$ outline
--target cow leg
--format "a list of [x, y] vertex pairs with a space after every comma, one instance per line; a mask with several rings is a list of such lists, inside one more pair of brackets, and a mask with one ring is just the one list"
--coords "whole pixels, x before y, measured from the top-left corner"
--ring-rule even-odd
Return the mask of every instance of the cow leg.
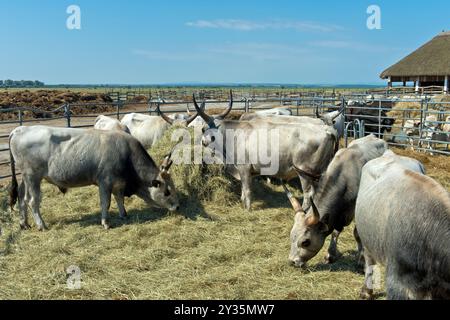
[[357, 262], [358, 266], [363, 267], [364, 267], [364, 259], [363, 246], [357, 230], [356, 225], [353, 231], [355, 240], [356, 240], [357, 244], [357, 251], [358, 249], [357, 258]]
[[119, 217], [122, 219], [126, 219], [127, 217], [127, 213], [124, 204], [124, 197], [122, 193], [120, 192], [116, 193], [115, 192], [114, 197], [116, 202], [119, 210]]
[[252, 179], [250, 174], [250, 170], [247, 170], [243, 169], [245, 170], [240, 170], [240, 176], [242, 185], [241, 200], [243, 204], [245, 209], [250, 211], [251, 209], [251, 185]]
[[20, 225], [21, 229], [30, 229], [30, 226], [28, 222], [28, 206], [26, 200], [25, 201], [26, 195], [26, 189], [25, 182], [22, 180], [21, 184], [20, 184], [18, 192], [19, 192], [19, 203], [20, 221]]
[[101, 208], [101, 222], [102, 226], [106, 229], [109, 229], [108, 218], [108, 212], [110, 207], [111, 199], [111, 189], [106, 187], [104, 184], [100, 183], [99, 185], [99, 189]]
[[328, 250], [328, 252], [325, 258], [325, 261], [330, 264], [335, 262], [342, 254], [338, 251], [337, 246], [338, 238], [341, 232], [336, 230], [334, 230], [331, 237], [330, 244]]
[[29, 205], [31, 209], [34, 219], [39, 231], [42, 231], [46, 229], [45, 223], [43, 221], [40, 212], [41, 189], [40, 184], [40, 179], [34, 177], [30, 178], [27, 178], [25, 183], [27, 196]]
[[414, 151], [414, 140], [412, 138], [408, 140], [410, 141], [409, 142], [411, 146], [411, 150]]
[[376, 264], [375, 260], [371, 257], [367, 249], [364, 249], [365, 267], [365, 276], [364, 285], [361, 290], [360, 294], [360, 298], [362, 299], [369, 300], [373, 299], [373, 293], [374, 281], [373, 277], [374, 271], [374, 267]]
[[[401, 280], [394, 269], [393, 265], [391, 262], [386, 269], [386, 292], [388, 300], [407, 300], [411, 297], [406, 293], [409, 292], [411, 293], [414, 292], [405, 288]], [[412, 298], [423, 299], [423, 297], [414, 297]], [[401, 276], [407, 278], [405, 274]]]
[[311, 205], [311, 199], [313, 192], [313, 190], [311, 182], [307, 179], [300, 175], [299, 176], [299, 180], [300, 178], [301, 185], [303, 192], [303, 201], [302, 206], [304, 210], [307, 210]]

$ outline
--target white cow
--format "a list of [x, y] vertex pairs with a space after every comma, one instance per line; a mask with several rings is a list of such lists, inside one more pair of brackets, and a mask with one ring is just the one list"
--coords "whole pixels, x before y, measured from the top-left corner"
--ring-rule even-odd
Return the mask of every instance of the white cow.
[[415, 160], [390, 154], [371, 161], [364, 166], [355, 211], [356, 227], [364, 250], [365, 266], [365, 283], [361, 292], [361, 298], [369, 299], [373, 297], [374, 282], [377, 270], [376, 265], [381, 264], [386, 267], [386, 290], [388, 299], [450, 299], [450, 196], [447, 190], [432, 179], [424, 175], [423, 166]]
[[157, 109], [161, 116], [152, 116], [135, 113], [127, 114], [122, 118], [121, 123], [129, 128], [131, 135], [137, 139], [141, 143], [145, 149], [148, 149], [155, 145], [157, 142], [172, 125], [174, 126], [187, 127], [197, 116], [197, 114], [187, 117], [175, 115], [168, 116], [160, 112], [159, 107]]
[[131, 133], [127, 126], [122, 124], [119, 120], [102, 115], [100, 115], [96, 118], [95, 122], [94, 129], [101, 130], [114, 130], [123, 131], [127, 133]]
[[257, 111], [254, 113], [261, 116], [274, 115], [279, 115], [288, 116], [292, 116], [292, 111], [290, 108], [286, 108], [280, 107], [279, 108], [275, 108], [271, 109]]
[[405, 125], [404, 123], [403, 130], [404, 132], [408, 138], [409, 145], [411, 146], [411, 150], [414, 150], [414, 136], [418, 136], [419, 134], [420, 119], [408, 119], [410, 120], [406, 120]]
[[[20, 212], [20, 224], [22, 228], [29, 228], [28, 222], [28, 208], [31, 208], [34, 219], [39, 230], [45, 230], [45, 225], [40, 214], [41, 183], [43, 179], [56, 186], [64, 193], [70, 188], [74, 188], [95, 185], [99, 187], [102, 221], [104, 227], [109, 229], [108, 216], [112, 194], [115, 196], [121, 218], [127, 217], [123, 198], [136, 195], [145, 201], [150, 205], [168, 209], [172, 211], [178, 210], [179, 206], [178, 197], [172, 180], [169, 171], [172, 161], [168, 155], [159, 168], [156, 164], [138, 141], [128, 134], [120, 131], [106, 130], [90, 130], [67, 128], [55, 128], [43, 126], [33, 126], [31, 127], [19, 127], [11, 132], [9, 139], [12, 180], [10, 192], [10, 205], [12, 210], [18, 199]], [[22, 180], [19, 186], [16, 176], [16, 167], [22, 172]]]

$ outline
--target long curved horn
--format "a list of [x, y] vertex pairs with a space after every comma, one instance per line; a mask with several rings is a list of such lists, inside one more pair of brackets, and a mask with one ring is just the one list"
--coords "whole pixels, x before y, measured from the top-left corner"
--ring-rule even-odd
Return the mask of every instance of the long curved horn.
[[231, 112], [233, 105], [233, 94], [231, 89], [230, 92], [230, 99], [228, 108], [222, 113], [216, 116], [217, 119], [223, 119]]
[[197, 113], [199, 112], [195, 113], [196, 114], [192, 115], [186, 120], [187, 124], [188, 125], [196, 119], [199, 114]]
[[172, 165], [173, 163], [173, 161], [171, 159], [172, 152], [165, 156], [165, 157], [163, 161], [162, 162], [161, 167], [161, 171], [168, 171]]
[[318, 224], [320, 220], [320, 215], [318, 210], [311, 196], [310, 201], [311, 201], [312, 213], [307, 215], [306, 222], [307, 226], [312, 226]]
[[343, 108], [339, 109], [339, 112], [336, 116], [332, 118], [332, 122], [333, 121], [341, 115], [342, 115], [345, 110], [345, 107], [341, 107]]
[[156, 110], [161, 117], [167, 122], [172, 126], [174, 121], [168, 117], [168, 116], [161, 112], [160, 107], [158, 102]]
[[214, 119], [206, 114], [202, 109], [203, 108], [199, 107], [195, 97], [195, 94], [193, 94], [193, 100], [194, 106], [198, 114], [199, 115], [200, 115], [207, 124], [213, 123]]
[[296, 213], [299, 212], [304, 212], [304, 211], [300, 203], [297, 199], [297, 198], [293, 196], [284, 183], [282, 184], [285, 192], [290, 201], [293, 208]]

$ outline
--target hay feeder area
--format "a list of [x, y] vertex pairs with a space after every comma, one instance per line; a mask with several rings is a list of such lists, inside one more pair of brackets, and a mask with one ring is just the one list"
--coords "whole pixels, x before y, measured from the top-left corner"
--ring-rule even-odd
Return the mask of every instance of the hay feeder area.
[[[267, 184], [262, 180], [254, 180], [253, 212], [244, 211], [240, 203], [240, 183], [227, 176], [221, 166], [214, 166], [204, 169], [195, 165], [173, 165], [172, 174], [180, 196], [182, 209], [176, 213], [146, 207], [145, 203], [134, 197], [125, 202], [130, 217], [126, 221], [119, 220], [116, 203], [112, 201], [111, 214], [112, 229], [105, 231], [100, 225], [100, 212], [97, 187], [89, 187], [71, 190], [64, 196], [55, 187], [43, 182], [42, 216], [50, 229], [41, 233], [35, 228], [25, 231], [19, 229], [18, 212], [9, 212], [7, 204], [7, 192], [3, 189], [0, 195], [0, 224], [2, 231], [0, 238], [0, 299], [304, 299], [358, 299], [364, 277], [356, 262], [356, 244], [352, 235], [352, 227], [347, 228], [340, 238], [339, 247], [344, 256], [334, 264], [328, 265], [323, 262], [327, 245], [310, 263], [306, 270], [296, 269], [288, 263], [288, 255], [290, 246], [289, 235], [295, 215], [281, 187]], [[401, 154], [415, 157], [423, 162], [431, 176], [450, 190], [450, 165], [448, 157], [427, 155], [400, 150]], [[149, 153], [159, 162], [171, 148], [170, 138], [167, 134]], [[81, 284], [79, 289], [69, 288], [67, 268], [74, 265], [80, 270]], [[379, 298], [384, 300], [384, 292], [380, 290]]]

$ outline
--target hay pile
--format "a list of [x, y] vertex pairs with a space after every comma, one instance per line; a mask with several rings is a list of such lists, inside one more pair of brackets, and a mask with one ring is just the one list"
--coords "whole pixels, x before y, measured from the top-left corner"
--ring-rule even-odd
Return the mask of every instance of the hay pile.
[[[0, 299], [237, 299], [357, 299], [365, 278], [356, 264], [356, 246], [352, 233], [352, 226], [345, 229], [339, 238], [339, 248], [343, 255], [334, 265], [323, 264], [328, 241], [320, 253], [311, 260], [307, 270], [299, 270], [290, 265], [287, 258], [290, 246], [289, 233], [293, 223], [294, 214], [281, 187], [254, 182], [254, 212], [243, 210], [238, 199], [239, 183], [223, 174], [223, 167], [211, 166], [203, 171], [199, 165], [174, 165], [171, 171], [181, 197], [181, 212], [170, 214], [165, 210], [148, 208], [143, 201], [135, 197], [125, 200], [129, 218], [126, 222], [118, 218], [116, 202], [112, 201], [111, 214], [112, 229], [105, 231], [100, 225], [100, 212], [97, 187], [90, 187], [71, 190], [64, 196], [55, 187], [43, 182], [42, 215], [50, 230], [40, 233], [36, 229], [21, 231], [18, 226], [18, 213], [7, 213], [7, 190], [0, 190], [0, 223], [3, 229], [0, 239]], [[399, 149], [403, 154], [421, 158], [431, 176], [450, 189], [450, 177], [447, 158], [435, 158]], [[159, 144], [149, 150], [156, 161], [161, 161], [175, 144], [170, 138], [175, 128], [167, 132]], [[67, 268], [74, 265], [81, 269], [81, 290], [72, 290], [67, 287]], [[379, 299], [384, 297], [383, 290], [377, 291]]]
[[[239, 200], [237, 194], [236, 185], [236, 181], [226, 173], [224, 165], [217, 164], [204, 166], [191, 163], [187, 164], [176, 164], [176, 161], [171, 168], [171, 174], [178, 192], [190, 202], [207, 201], [213, 202], [225, 206], [234, 204]], [[164, 136], [148, 151], [157, 164], [161, 163], [165, 156], [169, 154], [179, 142], [172, 139], [173, 134], [178, 130], [185, 130], [190, 133], [191, 141], [191, 147], [190, 149], [192, 162], [194, 158], [194, 150], [199, 151], [203, 150], [199, 144], [194, 148], [194, 128], [185, 129], [187, 128], [172, 127], [171, 129], [167, 130]]]
[[396, 118], [398, 122], [399, 120], [401, 123], [401, 119], [406, 118], [415, 118], [420, 117], [420, 113], [421, 103], [419, 102], [398, 102], [393, 106], [392, 110], [388, 112], [388, 116], [391, 117]]

